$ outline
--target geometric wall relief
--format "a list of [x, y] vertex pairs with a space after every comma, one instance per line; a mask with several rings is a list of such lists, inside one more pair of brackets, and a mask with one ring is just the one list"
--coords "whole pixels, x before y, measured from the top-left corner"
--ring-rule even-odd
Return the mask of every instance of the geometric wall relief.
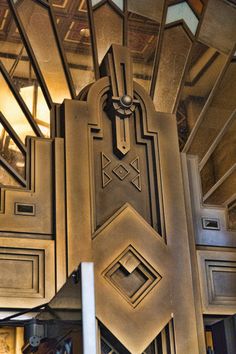
[[19, 189], [1, 188], [0, 193], [1, 198], [0, 205], [0, 230], [21, 233], [25, 233], [44, 234], [49, 235], [53, 233], [53, 217], [52, 213], [53, 207], [53, 195], [54, 191], [53, 180], [53, 144], [52, 140], [40, 138], [29, 137], [27, 143], [28, 152], [30, 159], [27, 170], [28, 170], [27, 187]]
[[[130, 183], [141, 192], [142, 188], [141, 183], [141, 177], [140, 164], [139, 157], [137, 156], [129, 163], [129, 167], [126, 163], [121, 162], [116, 164], [112, 171], [116, 176], [120, 180], [122, 181], [126, 179], [129, 174], [130, 176], [130, 165], [132, 169], [133, 170], [137, 172], [135, 176], [134, 177], [130, 179]], [[107, 156], [105, 153], [101, 152], [101, 157], [102, 179], [102, 187], [105, 188], [111, 181], [112, 183], [112, 176], [107, 173], [109, 172], [106, 172], [106, 167], [112, 162], [112, 158]]]
[[205, 313], [228, 314], [232, 314], [236, 312], [236, 252], [229, 252], [217, 251], [198, 251], [198, 256], [200, 279], [203, 307]]
[[145, 260], [131, 245], [125, 250], [124, 250], [120, 256], [104, 271], [104, 275], [109, 282], [118, 290], [133, 307], [137, 306], [148, 292], [161, 280], [161, 277]]
[[[98, 319], [130, 353], [142, 353], [171, 319], [173, 311], [171, 297], [171, 273], [174, 269], [169, 249], [158, 234], [130, 204], [126, 203], [104, 224], [94, 233], [93, 245], [95, 269], [96, 295], [96, 314]], [[130, 336], [126, 333], [136, 333], [136, 336]], [[140, 323], [146, 324], [140, 327]]]
[[228, 304], [231, 303], [236, 306], [236, 262], [220, 261], [209, 261], [211, 260], [205, 262], [206, 269], [207, 273], [208, 289], [209, 293], [209, 304], [223, 304], [224, 301]]
[[54, 241], [50, 240], [45, 240], [3, 237], [0, 237], [0, 299], [1, 307], [16, 307], [21, 308], [30, 307], [34, 307], [49, 301], [55, 295], [55, 275], [54, 268], [55, 264], [54, 259]]
[[[143, 352], [142, 354], [175, 354], [176, 352], [175, 348], [174, 327], [174, 323], [172, 319], [163, 329], [161, 332]], [[128, 354], [127, 350], [122, 347], [120, 343], [117, 343], [111, 335], [103, 328], [101, 328], [101, 354]]]
[[93, 158], [92, 168], [93, 184], [94, 190], [92, 194], [94, 197], [94, 230], [98, 229], [102, 225], [120, 208], [126, 203], [130, 203], [147, 222], [161, 235], [164, 228], [162, 224], [162, 213], [159, 192], [160, 181], [157, 142], [157, 133], [146, 133], [142, 131], [142, 116], [140, 112], [136, 112], [128, 118], [129, 122], [129, 138], [130, 147], [128, 152], [123, 156], [116, 154], [112, 118], [108, 114], [107, 110], [101, 113], [101, 129], [92, 131], [91, 149]]

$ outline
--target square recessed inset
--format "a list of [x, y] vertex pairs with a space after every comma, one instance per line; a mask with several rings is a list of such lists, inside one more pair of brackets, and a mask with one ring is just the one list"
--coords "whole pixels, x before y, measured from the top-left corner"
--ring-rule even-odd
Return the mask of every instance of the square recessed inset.
[[120, 256], [105, 270], [103, 274], [112, 286], [116, 288], [121, 295], [134, 307], [138, 305], [150, 290], [160, 281], [162, 277], [131, 245], [128, 248], [124, 250]]
[[129, 173], [129, 171], [124, 164], [120, 163], [113, 169], [113, 173], [115, 173], [118, 178], [123, 181], [128, 175]]

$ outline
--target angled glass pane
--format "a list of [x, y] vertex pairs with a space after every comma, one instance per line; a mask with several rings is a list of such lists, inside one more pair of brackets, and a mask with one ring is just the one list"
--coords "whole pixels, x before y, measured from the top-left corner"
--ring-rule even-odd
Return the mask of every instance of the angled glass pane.
[[32, 0], [24, 0], [17, 3], [17, 10], [27, 35], [37, 61], [52, 99], [56, 103], [61, 103], [66, 98], [71, 98], [69, 86], [58, 47], [57, 42], [48, 7], [36, 2]]
[[161, 22], [163, 13], [164, 0], [128, 0], [127, 4], [129, 13], [130, 12], [135, 13], [141, 16], [143, 16], [158, 22], [159, 23]]
[[186, 24], [191, 32], [195, 35], [198, 25], [199, 21], [197, 17], [194, 12], [188, 4], [187, 2], [182, 2], [177, 4], [169, 6], [168, 8], [166, 20], [166, 24], [169, 24], [178, 21], [183, 20]]
[[0, 86], [1, 90], [0, 99], [0, 110], [21, 139], [24, 143], [26, 135], [35, 136], [35, 134], [32, 129], [21, 108], [15, 98], [13, 94], [5, 80], [3, 76], [0, 71]]
[[218, 51], [199, 42], [196, 42], [192, 51], [189, 67], [184, 85], [181, 92], [179, 103], [177, 110], [177, 118], [179, 130], [179, 133], [182, 139], [181, 147], [183, 146], [206, 102], [217, 80], [221, 71], [225, 65], [227, 60], [227, 55], [218, 52]]
[[236, 42], [236, 6], [229, 5], [229, 2], [227, 6], [227, 1], [217, 0], [208, 0], [206, 8], [201, 24], [198, 36], [198, 39], [203, 43], [217, 50], [226, 54], [229, 54], [234, 47]]
[[92, 6], [94, 6], [98, 4], [98, 3], [102, 1], [100, 0], [91, 0], [92, 4]]
[[158, 22], [153, 20], [146, 17], [141, 16], [137, 14], [129, 12], [128, 15], [128, 46], [131, 51], [133, 62], [133, 66], [134, 80], [140, 84], [148, 91], [149, 91], [151, 83], [155, 54], [158, 42], [159, 36], [159, 30], [160, 26]]
[[[42, 121], [47, 125], [47, 133], [44, 128], [44, 133], [47, 137], [49, 135], [50, 113], [37, 79], [29, 58], [13, 17], [10, 11], [6, 0], [0, 6], [6, 9], [5, 21], [1, 31], [2, 34], [0, 42], [1, 49], [0, 54], [0, 58], [12, 81], [26, 104], [34, 119]], [[38, 98], [35, 90], [36, 86], [39, 93]], [[43, 128], [38, 124], [42, 132]]]
[[216, 144], [214, 148], [200, 172], [202, 185], [202, 191], [204, 196], [225, 174], [229, 173], [230, 169], [235, 165], [236, 161], [236, 156], [235, 151], [236, 143], [235, 139], [236, 133], [236, 121], [234, 118], [232, 122], [228, 127], [222, 135], [220, 141]]
[[94, 81], [94, 73], [92, 51], [91, 35], [90, 30], [87, 7], [87, 4], [85, 0], [81, 0], [73, 2], [64, 1], [64, 4], [58, 4], [58, 0], [53, 0], [53, 8], [56, 19], [60, 37], [63, 44], [68, 64], [71, 74], [75, 90], [77, 95], [85, 86]]
[[34, 81], [30, 84], [32, 85], [27, 85], [20, 88], [20, 93], [32, 115], [40, 129], [45, 137], [49, 137], [50, 135], [50, 112], [47, 105], [45, 100], [41, 89], [37, 82], [38, 81]]
[[5, 187], [9, 186], [14, 187], [21, 187], [21, 185], [6, 171], [3, 166], [0, 165], [0, 187], [6, 186]]
[[21, 151], [19, 149], [13, 140], [9, 135], [4, 129], [1, 123], [0, 124], [0, 155], [9, 163], [12, 168], [16, 171], [24, 178], [25, 178], [25, 157]]
[[106, 3], [101, 6], [95, 9], [93, 12], [96, 39], [97, 43], [98, 59], [99, 64], [100, 64], [106, 53], [112, 44], [118, 44], [123, 45], [123, 17], [108, 3]]
[[164, 33], [157, 78], [154, 96], [154, 103], [157, 111], [169, 113], [173, 113], [178, 96], [179, 90], [183, 77], [186, 64], [192, 46], [192, 42], [181, 24], [165, 29]]
[[[113, 3], [123, 11], [124, 9], [124, 0], [111, 0]], [[92, 4], [93, 8], [95, 6], [103, 0], [92, 0]]]
[[[235, 112], [236, 106], [235, 95], [233, 94], [236, 90], [236, 61], [232, 60], [228, 66], [221, 81], [214, 94], [209, 105], [204, 109], [204, 113], [201, 117], [201, 120], [196, 133], [193, 139], [190, 147], [188, 151], [190, 154], [194, 154], [198, 155], [200, 159], [204, 156], [226, 122], [230, 119], [231, 115]], [[228, 151], [227, 149], [224, 151]]]
[[115, 3], [123, 12], [124, 8], [124, 0], [112, 0], [114, 4]]

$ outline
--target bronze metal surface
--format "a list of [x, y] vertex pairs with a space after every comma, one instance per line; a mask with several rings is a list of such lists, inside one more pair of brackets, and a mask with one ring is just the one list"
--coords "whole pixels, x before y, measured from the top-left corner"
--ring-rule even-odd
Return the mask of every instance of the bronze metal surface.
[[236, 296], [236, 252], [229, 250], [204, 249], [197, 251], [199, 267], [200, 280], [203, 308], [203, 312], [206, 314], [210, 313], [221, 314], [235, 314]]
[[[28, 140], [28, 150], [30, 153], [31, 160], [28, 166], [28, 188], [15, 190], [11, 189], [2, 189], [1, 193], [0, 231], [7, 231], [27, 233], [52, 234], [53, 232], [53, 203], [52, 168], [52, 140], [32, 138]], [[26, 215], [22, 216], [15, 214], [15, 203], [36, 205], [34, 215]]]
[[54, 268], [55, 264], [54, 249], [54, 241], [50, 240], [33, 240], [21, 238], [1, 237], [0, 242], [0, 299], [1, 307], [11, 308], [26, 308], [26, 302], [28, 307], [35, 307], [50, 300], [55, 295], [55, 272]]
[[[79, 261], [93, 258], [95, 262], [97, 314], [98, 318], [121, 342], [131, 353], [142, 353], [173, 316], [177, 353], [199, 353], [198, 347], [193, 292], [191, 281], [191, 268], [188, 247], [188, 241], [179, 156], [176, 147], [178, 143], [175, 122], [172, 115], [155, 112], [151, 99], [139, 85], [134, 84], [134, 96], [140, 103], [140, 109], [136, 108], [133, 118], [137, 131], [141, 130], [142, 144], [147, 136], [156, 155], [142, 154], [138, 160], [133, 144], [125, 157], [115, 155], [113, 149], [109, 109], [103, 110], [109, 101], [109, 80], [106, 76], [92, 86], [89, 92], [87, 102], [65, 101], [61, 116], [64, 122], [67, 178], [68, 254], [71, 270]], [[144, 170], [145, 163], [150, 164], [149, 178], [157, 178], [155, 184], [159, 194], [158, 200], [149, 188], [149, 197], [153, 207], [157, 212], [158, 204], [161, 212], [157, 218], [161, 223], [163, 234], [161, 238], [152, 222], [142, 212], [140, 201], [139, 179], [135, 180], [136, 186], [129, 182], [135, 181], [130, 172], [137, 174]], [[97, 204], [98, 195], [96, 189], [103, 191], [109, 189], [107, 199], [101, 198], [101, 202]], [[136, 144], [140, 141], [131, 132], [130, 137]], [[127, 188], [124, 183], [129, 186], [129, 192], [121, 195], [123, 188]], [[107, 217], [97, 218], [102, 212]], [[153, 307], [158, 308], [158, 315], [153, 311]], [[138, 326], [139, 321], [145, 322], [142, 327]], [[102, 142], [110, 136], [104, 147]], [[115, 74], [112, 80], [120, 80]], [[130, 264], [124, 265], [131, 256]], [[129, 336], [135, 331], [137, 337]], [[114, 165], [114, 156], [118, 159]], [[112, 54], [116, 55], [117, 47]], [[94, 141], [97, 135], [97, 146]], [[112, 73], [111, 65], [108, 73]], [[187, 335], [188, 341], [183, 340]]]
[[[0, 126], [4, 128], [1, 137], [0, 171], [1, 175], [0, 208], [0, 307], [5, 309], [37, 306], [50, 300], [65, 285], [68, 291], [60, 293], [53, 307], [69, 319], [75, 319], [81, 306], [79, 293], [75, 296], [72, 278], [68, 278], [81, 261], [93, 261], [95, 265], [97, 316], [103, 342], [116, 353], [128, 351], [133, 354], [149, 353], [174, 354], [204, 354], [205, 350], [203, 315], [225, 315], [234, 313], [236, 308], [235, 205], [236, 172], [235, 149], [235, 80], [236, 73], [235, 50], [235, 1], [219, 0], [186, 1], [199, 23], [195, 38], [182, 20], [166, 25], [166, 13], [170, 7], [184, 2], [173, 0], [124, 1], [123, 5], [116, 0], [89, 1], [56, 0], [52, 2], [27, 0], [17, 2], [0, 0], [0, 26], [2, 87], [17, 108], [16, 118], [22, 114], [34, 137], [23, 138], [30, 133], [15, 131], [14, 118], [1, 101]], [[39, 86], [47, 103], [47, 114], [51, 109], [51, 122], [41, 126], [34, 107], [30, 112], [20, 90], [28, 85]], [[178, 106], [179, 136], [182, 148], [187, 140], [184, 151], [193, 156], [183, 154], [181, 170], [175, 112]], [[10, 141], [13, 147], [21, 157], [11, 162], [11, 152], [6, 148]], [[81, 87], [93, 79], [93, 67], [92, 58], [97, 81], [81, 90]], [[49, 129], [51, 123], [51, 139], [45, 139], [43, 128]], [[27, 20], [32, 14], [39, 19], [34, 23]], [[217, 227], [206, 228], [208, 223], [215, 222]], [[73, 85], [70, 75], [78, 82], [78, 88]], [[124, 42], [129, 48], [121, 47]], [[24, 165], [17, 168], [17, 162]]]

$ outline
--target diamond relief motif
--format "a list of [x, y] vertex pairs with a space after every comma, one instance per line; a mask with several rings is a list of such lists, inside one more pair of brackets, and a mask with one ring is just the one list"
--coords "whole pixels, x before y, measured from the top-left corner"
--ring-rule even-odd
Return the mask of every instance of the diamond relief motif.
[[119, 164], [112, 170], [116, 175], [119, 179], [123, 181], [128, 175], [129, 174], [129, 170], [124, 166], [125, 165], [121, 163]]
[[161, 280], [161, 276], [132, 246], [130, 246], [102, 273], [112, 286], [128, 301], [131, 306], [136, 307], [156, 284]]

